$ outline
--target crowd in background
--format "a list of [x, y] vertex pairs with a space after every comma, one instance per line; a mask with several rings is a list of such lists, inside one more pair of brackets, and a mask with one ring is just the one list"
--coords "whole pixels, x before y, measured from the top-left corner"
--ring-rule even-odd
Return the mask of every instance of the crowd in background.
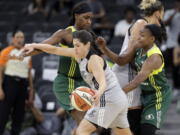
[[[0, 108], [5, 95], [1, 92], [4, 88], [10, 97], [6, 107], [2, 107], [7, 110], [4, 119], [8, 119], [8, 122], [5, 127], [0, 125], [0, 135], [4, 128], [6, 128], [4, 135], [10, 135], [8, 134], [17, 135], [20, 130], [20, 135], [38, 135], [36, 134], [45, 135], [68, 135], [73, 134], [72, 130], [76, 125], [70, 117], [58, 104], [55, 97], [52, 92], [52, 79], [48, 79], [49, 74], [55, 77], [58, 60], [56, 56], [42, 54], [33, 58], [29, 57], [24, 62], [19, 62], [8, 57], [8, 54], [13, 53], [19, 53], [19, 49], [23, 47], [24, 43], [29, 42], [39, 42], [50, 36], [50, 34], [57, 30], [68, 26], [69, 16], [71, 15], [71, 11], [74, 5], [80, 1], [76, 0], [34, 0], [25, 2], [21, 9], [18, 9], [18, 15], [11, 21], [9, 16], [9, 21], [4, 18], [0, 19], [0, 43], [2, 51], [0, 57]], [[93, 29], [98, 35], [102, 35], [108, 41], [109, 47], [117, 53], [120, 53], [121, 46], [126, 33], [135, 20], [140, 17], [137, 5], [139, 1], [131, 0], [114, 0], [115, 3], [99, 0], [83, 0], [88, 2], [94, 13]], [[166, 70], [174, 91], [173, 98], [173, 102], [177, 103], [177, 111], [180, 111], [180, 22], [180, 0], [175, 0], [168, 9], [165, 9], [164, 22], [166, 26], [168, 35], [167, 40], [161, 46], [165, 60]], [[120, 9], [108, 9], [110, 7], [109, 3], [118, 5]], [[19, 93], [17, 89], [25, 89], [23, 93]], [[9, 22], [13, 29], [8, 28], [7, 22]], [[15, 94], [9, 92], [10, 88], [14, 90]], [[8, 10], [5, 9], [0, 14], [1, 15]], [[22, 129], [18, 129], [19, 125], [18, 124], [22, 125]], [[113, 10], [116, 11], [111, 14], [109, 10]], [[16, 9], [15, 13], [9, 12], [9, 14], [16, 14]], [[13, 74], [16, 77], [8, 77]], [[0, 110], [0, 113], [4, 113], [4, 110]], [[24, 119], [19, 119], [22, 117], [19, 117], [24, 115]], [[18, 65], [15, 69], [14, 64]], [[18, 29], [23, 31], [15, 31]], [[11, 108], [15, 108], [13, 112]], [[32, 72], [32, 67], [35, 72]], [[3, 73], [6, 76], [3, 78]]]

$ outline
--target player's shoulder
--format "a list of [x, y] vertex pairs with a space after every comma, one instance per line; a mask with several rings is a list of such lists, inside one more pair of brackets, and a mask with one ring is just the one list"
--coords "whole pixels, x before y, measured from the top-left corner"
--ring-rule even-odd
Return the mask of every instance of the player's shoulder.
[[138, 19], [135, 23], [135, 25], [146, 25], [147, 23], [147, 21], [146, 20], [141, 18], [142, 19]]

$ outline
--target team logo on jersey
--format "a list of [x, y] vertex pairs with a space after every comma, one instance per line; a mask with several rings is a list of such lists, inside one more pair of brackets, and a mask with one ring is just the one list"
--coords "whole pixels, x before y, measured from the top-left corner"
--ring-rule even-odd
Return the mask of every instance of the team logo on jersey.
[[148, 120], [153, 120], [154, 119], [154, 115], [153, 114], [149, 114], [145, 116], [145, 119]]
[[142, 82], [141, 85], [149, 86], [147, 85], [150, 85], [146, 82]]

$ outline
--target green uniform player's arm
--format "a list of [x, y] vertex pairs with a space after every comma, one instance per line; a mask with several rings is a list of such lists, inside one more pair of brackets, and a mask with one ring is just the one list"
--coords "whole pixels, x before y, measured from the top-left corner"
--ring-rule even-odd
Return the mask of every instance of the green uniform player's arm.
[[141, 70], [130, 83], [123, 87], [123, 90], [127, 93], [138, 87], [142, 82], [146, 80], [153, 71], [154, 70], [155, 70], [161, 67], [162, 63], [163, 64], [161, 56], [158, 54], [154, 54], [148, 58], [144, 63]]
[[[69, 42], [71, 42], [72, 38], [72, 33], [71, 29], [67, 29], [69, 30], [59, 30], [52, 35], [52, 36], [45, 40], [40, 43], [45, 44], [55, 45], [64, 41]], [[25, 56], [31, 56], [36, 55], [42, 53], [42, 51], [40, 50], [35, 49], [33, 50], [27, 54], [26, 52]], [[68, 40], [70, 41], [67, 41]]]
[[25, 51], [26, 49], [29, 50], [27, 49], [32, 48], [40, 50], [44, 52], [57, 55], [71, 57], [75, 57], [75, 53], [74, 48], [68, 48], [58, 47], [47, 44], [40, 44], [42, 43], [37, 44], [33, 43], [35, 44], [27, 44], [25, 47]]
[[133, 26], [131, 30], [131, 35], [128, 43], [128, 47], [125, 53], [121, 54], [120, 56], [110, 50], [106, 45], [105, 39], [103, 42], [103, 39], [97, 39], [97, 44], [103, 53], [109, 57], [114, 63], [116, 63], [121, 66], [129, 63], [134, 59], [135, 53], [137, 48], [140, 48], [140, 44], [139, 46], [138, 41], [140, 34], [139, 35], [140, 31], [144, 28], [144, 26], [148, 23], [142, 19], [139, 19]]

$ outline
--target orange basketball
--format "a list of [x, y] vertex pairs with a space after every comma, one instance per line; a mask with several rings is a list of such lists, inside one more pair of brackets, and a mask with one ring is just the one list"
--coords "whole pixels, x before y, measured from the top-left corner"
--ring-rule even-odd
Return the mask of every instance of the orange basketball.
[[87, 87], [82, 87], [84, 86], [80, 87], [79, 87], [74, 90], [71, 95], [71, 103], [74, 108], [80, 111], [86, 111], [91, 108], [93, 103], [92, 98], [92, 97], [95, 93], [94, 90], [91, 89]]

